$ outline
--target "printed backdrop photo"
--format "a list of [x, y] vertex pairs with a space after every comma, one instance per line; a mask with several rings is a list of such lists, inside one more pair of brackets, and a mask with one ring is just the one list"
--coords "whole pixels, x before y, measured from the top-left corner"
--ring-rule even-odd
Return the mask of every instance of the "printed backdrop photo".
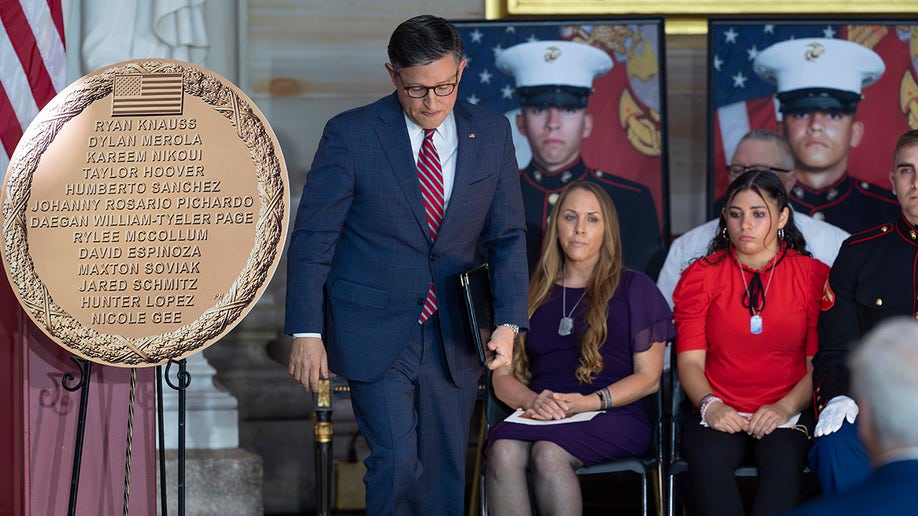
[[[613, 65], [611, 70], [593, 81], [594, 92], [589, 99], [588, 110], [594, 119], [591, 135], [583, 140], [581, 151], [585, 163], [592, 167], [644, 185], [651, 191], [656, 209], [660, 235], [667, 238], [669, 233], [668, 184], [666, 154], [665, 97], [663, 30], [663, 19], [598, 19], [569, 21], [550, 20], [455, 22], [463, 41], [468, 64], [459, 87], [459, 98], [505, 113], [516, 131], [515, 115], [520, 111], [514, 78], [498, 70], [493, 63], [500, 53], [512, 46], [530, 41], [563, 40], [584, 43], [603, 50], [611, 57]], [[519, 134], [514, 134], [519, 165], [522, 169], [530, 162], [531, 154], [527, 140]]]
[[708, 36], [709, 64], [708, 97], [709, 115], [708, 164], [708, 205], [723, 195], [727, 186], [726, 167], [740, 138], [751, 129], [761, 128], [777, 130], [780, 119], [774, 85], [760, 78], [753, 70], [753, 61], [758, 54], [775, 43], [791, 39], [810, 38], [834, 38], [855, 42], [875, 51], [885, 61], [885, 71], [878, 81], [862, 89], [863, 98], [857, 106], [856, 119], [864, 123], [864, 135], [859, 145], [852, 148], [849, 155], [848, 170], [851, 175], [886, 189], [890, 187], [888, 175], [892, 168], [892, 154], [897, 137], [909, 129], [918, 129], [918, 21], [836, 20], [821, 22], [807, 21], [714, 19], [709, 22]]

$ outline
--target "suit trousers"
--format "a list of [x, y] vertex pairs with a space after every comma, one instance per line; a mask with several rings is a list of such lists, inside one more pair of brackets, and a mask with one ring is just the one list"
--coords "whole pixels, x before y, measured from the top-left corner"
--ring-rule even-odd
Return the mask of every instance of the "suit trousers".
[[811, 468], [815, 471], [824, 496], [828, 497], [834, 495], [862, 482], [870, 476], [872, 470], [871, 461], [866, 449], [858, 436], [857, 429], [857, 421], [853, 424], [844, 421], [838, 431], [818, 438], [809, 453], [809, 460]]
[[366, 461], [367, 515], [461, 515], [464, 511], [466, 457], [470, 424], [478, 385], [459, 388], [452, 381], [447, 367], [439, 325], [439, 313], [435, 314], [414, 331], [403, 352], [392, 366], [379, 379], [368, 382], [349, 381], [352, 403], [357, 422], [372, 451]]
[[700, 425], [700, 414], [694, 413], [687, 420], [683, 436], [683, 453], [689, 464], [688, 473], [695, 510], [693, 514], [708, 516], [735, 516], [745, 514], [743, 503], [734, 473], [740, 465], [752, 463], [758, 468], [758, 484], [753, 501], [751, 515], [756, 516], [766, 516], [792, 508], [798, 503], [809, 441], [807, 434], [797, 429], [779, 428], [759, 440], [745, 433], [731, 434]]

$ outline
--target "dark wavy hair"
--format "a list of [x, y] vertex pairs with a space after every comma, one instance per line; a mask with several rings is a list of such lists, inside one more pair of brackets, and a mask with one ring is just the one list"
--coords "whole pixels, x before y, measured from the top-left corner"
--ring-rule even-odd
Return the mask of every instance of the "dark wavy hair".
[[[806, 256], [813, 256], [806, 249], [806, 241], [794, 222], [794, 211], [789, 205], [787, 193], [781, 180], [773, 172], [752, 170], [741, 175], [731, 182], [725, 195], [725, 206], [724, 211], [726, 211], [737, 194], [743, 191], [752, 191], [765, 201], [771, 201], [776, 204], [778, 212], [788, 207], [788, 219], [784, 227], [784, 236], [783, 241], [788, 249], [794, 250]], [[708, 258], [718, 251], [729, 249], [732, 245], [729, 237], [724, 235], [726, 224], [725, 214], [721, 212], [717, 232], [708, 247]], [[714, 258], [714, 261], [719, 261], [726, 257], [725, 253], [718, 258]], [[775, 220], [774, 214], [769, 210], [770, 220]]]

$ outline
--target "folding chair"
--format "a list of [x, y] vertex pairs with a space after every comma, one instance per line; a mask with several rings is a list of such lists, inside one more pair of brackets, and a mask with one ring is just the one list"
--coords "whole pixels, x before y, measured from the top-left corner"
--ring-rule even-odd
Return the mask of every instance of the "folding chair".
[[[629, 458], [606, 462], [587, 467], [581, 467], [574, 472], [578, 475], [604, 474], [630, 471], [640, 475], [642, 482], [642, 515], [647, 516], [649, 508], [649, 493], [650, 475], [654, 477], [654, 495], [656, 499], [657, 514], [662, 515], [663, 493], [662, 489], [664, 440], [663, 436], [662, 397], [663, 388], [643, 399], [654, 429], [653, 443], [645, 456]], [[491, 381], [491, 373], [487, 373], [484, 404], [486, 432], [485, 437], [489, 434], [491, 428], [514, 412], [494, 396]], [[480, 491], [480, 516], [487, 516], [486, 479], [486, 465], [483, 460], [479, 473]]]
[[[675, 347], [673, 348], [671, 358], [671, 366], [669, 374], [669, 403], [667, 409], [669, 411], [667, 429], [668, 440], [667, 444], [668, 454], [666, 461], [666, 516], [675, 516], [675, 476], [688, 471], [689, 466], [681, 451], [682, 443], [682, 430], [686, 419], [692, 408], [690, 403], [681, 387], [678, 375]], [[734, 472], [735, 477], [748, 478], [758, 477], [757, 467], [753, 465], [740, 465]], [[810, 468], [805, 468], [803, 472], [808, 473]]]

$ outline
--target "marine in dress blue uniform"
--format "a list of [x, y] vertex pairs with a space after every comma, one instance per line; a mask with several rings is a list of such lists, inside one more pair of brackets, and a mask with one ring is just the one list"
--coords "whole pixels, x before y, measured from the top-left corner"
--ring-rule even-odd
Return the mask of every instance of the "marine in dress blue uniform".
[[[882, 320], [899, 315], [916, 316], [918, 293], [916, 278], [918, 259], [918, 230], [900, 215], [900, 219], [853, 235], [844, 242], [830, 273], [823, 298], [823, 308], [819, 320], [819, 349], [813, 360], [814, 404], [818, 417], [834, 397], [850, 397], [847, 356], [862, 336]], [[867, 478], [870, 472], [869, 456], [857, 436], [856, 419], [854, 424], [843, 421], [838, 430], [818, 438], [810, 454], [811, 465], [816, 472], [824, 492], [828, 495], [843, 491]]]
[[866, 478], [870, 470], [870, 461], [866, 450], [857, 435], [858, 405], [849, 394], [849, 373], [846, 362], [850, 352], [861, 338], [881, 321], [896, 316], [918, 317], [918, 226], [918, 131], [909, 131], [899, 138], [894, 155], [895, 168], [889, 177], [901, 208], [899, 217], [893, 222], [852, 235], [842, 246], [831, 271], [824, 293], [819, 324], [820, 347], [814, 359], [814, 398], [819, 420], [816, 429], [818, 439], [809, 457], [826, 495], [845, 490]]
[[790, 202], [797, 211], [854, 233], [895, 220], [899, 213], [896, 197], [887, 189], [859, 178], [847, 169], [849, 148], [858, 144], [865, 129], [855, 116], [862, 89], [878, 80], [886, 69], [879, 55], [862, 45], [846, 40], [819, 38], [808, 38], [780, 42], [765, 49], [755, 59], [753, 68], [760, 77], [776, 85], [784, 132], [794, 150], [798, 182], [789, 193]]
[[814, 361], [814, 395], [817, 410], [822, 410], [832, 397], [849, 394], [849, 376], [845, 361], [849, 352], [863, 335], [884, 319], [904, 315], [918, 319], [918, 229], [900, 215], [896, 223], [888, 223], [853, 235], [844, 242], [831, 271], [823, 300], [823, 309], [819, 321], [820, 346]]
[[[501, 71], [514, 76], [523, 113], [517, 117], [517, 126], [526, 136], [532, 149], [532, 162], [519, 172], [527, 226], [527, 251], [531, 272], [539, 259], [547, 219], [562, 189], [572, 181], [583, 180], [600, 185], [611, 197], [620, 221], [623, 255], [626, 266], [655, 276], [662, 259], [662, 240], [657, 212], [651, 192], [645, 185], [588, 166], [579, 154], [580, 144], [592, 126], [592, 117], [585, 111], [592, 89], [592, 81], [610, 70], [614, 64], [606, 52], [586, 44], [568, 41], [541, 41], [518, 44], [499, 54], [495, 64]], [[567, 149], [563, 153], [557, 149], [539, 150], [544, 146], [562, 146], [562, 140]], [[544, 121], [545, 128], [536, 127], [535, 116]], [[542, 138], [554, 140], [554, 144], [543, 144]], [[563, 155], [555, 161], [550, 152]]]

